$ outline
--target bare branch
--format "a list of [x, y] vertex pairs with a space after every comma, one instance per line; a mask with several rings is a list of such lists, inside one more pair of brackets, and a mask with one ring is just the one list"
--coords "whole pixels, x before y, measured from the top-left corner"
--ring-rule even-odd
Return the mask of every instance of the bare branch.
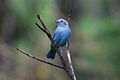
[[44, 23], [42, 19], [39, 14], [37, 16], [42, 25], [46, 31], [50, 34], [49, 30], [48, 29]]
[[58, 68], [65, 69], [64, 67], [50, 62], [44, 60], [35, 56], [31, 55], [31, 54], [24, 51], [18, 48], [17, 49], [18, 51], [28, 56], [29, 57], [41, 62], [45, 63]]
[[[54, 44], [54, 40], [53, 40], [51, 35], [48, 29], [45, 25], [43, 21], [40, 16], [41, 15], [37, 15], [38, 19], [40, 20], [41, 24], [43, 24], [44, 29], [48, 30], [46, 32], [44, 31], [47, 35], [49, 39], [50, 39], [53, 44]], [[60, 52], [58, 48], [57, 52], [60, 58], [62, 63], [63, 63], [63, 67], [64, 66], [66, 71], [68, 71], [66, 63], [63, 57], [61, 55], [60, 57]], [[57, 45], [55, 45], [56, 50], [57, 49]], [[39, 25], [36, 26], [41, 27]], [[41, 28], [40, 29], [43, 31]], [[36, 22], [36, 24], [37, 24], [37, 23]]]
[[72, 0], [70, 0], [69, 9], [67, 17], [68, 15], [68, 22], [70, 22], [71, 15], [72, 7]]
[[[54, 42], [54, 41], [51, 34], [50, 33], [48, 29], [44, 23], [42, 19], [39, 14], [37, 16], [40, 22], [44, 28], [44, 29], [39, 25], [36, 23], [36, 24], [39, 28], [46, 33], [48, 37], [51, 41], [53, 44]], [[42, 29], [43, 29], [44, 30], [42, 30]]]
[[[72, 76], [70, 76], [72, 80], [76, 80], [76, 78], [72, 64], [70, 53], [69, 45], [69, 41], [67, 44], [66, 42], [66, 51], [69, 65], [69, 74]], [[70, 2], [68, 14], [68, 22], [70, 23], [71, 16], [72, 6], [72, 0], [70, 0]]]
[[58, 48], [57, 52], [62, 63], [65, 68], [65, 69], [69, 74], [69, 70], [66, 63], [64, 59], [60, 54], [60, 50]]
[[[72, 80], [72, 76], [70, 75], [70, 73], [69, 73], [69, 68], [67, 67], [67, 65], [64, 59], [62, 56], [60, 56], [60, 52], [57, 45], [55, 45], [55, 48], [57, 50], [57, 53], [58, 53], [59, 57], [65, 69], [64, 69], [68, 74], [71, 77]], [[45, 25], [42, 26], [44, 27], [44, 30], [43, 30], [41, 28], [40, 29], [47, 34], [48, 37], [52, 43], [52, 44], [54, 44], [54, 41], [53, 39], [52, 36], [49, 31], [48, 28]], [[44, 23], [41, 18], [40, 15], [37, 15], [38, 18], [43, 25]], [[39, 25], [36, 23], [37, 26], [40, 27]], [[45, 31], [44, 31], [45, 30]], [[47, 31], [46, 30], [47, 30]]]
[[[37, 57], [39, 57], [33, 56], [30, 54], [22, 50], [17, 48], [18, 51], [20, 51], [22, 53], [28, 56], [29, 57], [39, 61], [51, 65], [51, 66], [54, 66], [65, 70], [71, 78], [71, 80], [76, 80], [76, 77], [75, 77], [74, 70], [73, 71], [72, 62], [71, 63], [70, 52], [69, 52], [69, 47], [68, 48], [66, 48], [67, 56], [68, 57], [68, 61], [69, 61], [69, 67], [67, 67], [66, 61], [64, 60], [64, 58], [60, 55], [60, 50], [58, 49], [58, 45], [55, 45], [55, 48], [57, 50], [57, 53], [58, 53], [59, 57], [63, 65], [63, 66], [58, 65], [44, 60]], [[46, 26], [41, 18], [40, 15], [37, 15], [37, 16], [43, 27], [43, 28], [38, 23], [35, 23], [48, 37], [53, 45], [54, 44], [54, 41], [51, 34], [50, 33], [46, 25]], [[70, 68], [69, 68], [70, 67]]]
[[42, 19], [39, 14], [37, 16], [40, 22], [46, 31], [47, 30], [48, 30]]
[[69, 73], [71, 74], [71, 78], [74, 80], [76, 80], [76, 78], [72, 64], [70, 53], [69, 45], [69, 41], [66, 45], [66, 51], [68, 60], [69, 66], [69, 70], [70, 68]]
[[47, 34], [46, 30], [45, 30], [37, 23], [35, 23], [41, 30]]

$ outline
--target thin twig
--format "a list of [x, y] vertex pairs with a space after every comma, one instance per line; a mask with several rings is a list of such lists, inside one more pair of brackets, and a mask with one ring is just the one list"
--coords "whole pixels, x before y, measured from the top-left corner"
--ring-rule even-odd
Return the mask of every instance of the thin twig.
[[70, 22], [71, 13], [72, 9], [72, 0], [70, 0], [69, 8], [68, 15], [68, 22]]
[[17, 49], [18, 51], [28, 56], [29, 57], [41, 62], [45, 63], [58, 68], [65, 69], [64, 67], [50, 62], [44, 60], [35, 56], [31, 55], [31, 54], [24, 51], [18, 48]]
[[44, 30], [43, 29], [41, 26], [36, 23], [36, 24], [42, 31], [47, 31], [45, 32], [49, 38], [52, 42], [53, 44], [54, 42], [54, 41], [51, 34], [50, 33], [48, 29], [44, 23], [42, 19], [38, 13], [37, 17], [44, 28]]
[[68, 60], [69, 66], [70, 71], [69, 69], [69, 71], [71, 74], [73, 80], [76, 80], [76, 78], [72, 64], [70, 53], [69, 45], [69, 41], [66, 45], [66, 51]]
[[[46, 31], [47, 30], [48, 30], [48, 29], [44, 23], [41, 17], [39, 16], [41, 15], [37, 15], [38, 18], [40, 22]], [[50, 31], [48, 31], [48, 32], [49, 32]]]
[[[66, 51], [69, 65], [69, 73], [71, 76], [72, 80], [76, 80], [76, 78], [72, 64], [70, 53], [69, 44], [69, 43], [70, 42], [66, 43]], [[68, 22], [70, 23], [71, 16], [72, 6], [72, 0], [70, 0], [70, 5], [68, 13]]]
[[45, 30], [37, 23], [35, 23], [41, 30], [47, 34], [49, 34], [45, 31], [47, 30]]

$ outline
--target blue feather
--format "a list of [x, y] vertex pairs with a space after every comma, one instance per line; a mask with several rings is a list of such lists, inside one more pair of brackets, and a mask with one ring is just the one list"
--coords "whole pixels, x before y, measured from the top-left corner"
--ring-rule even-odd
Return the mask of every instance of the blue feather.
[[[71, 29], [70, 31], [69, 25], [67, 21], [63, 19], [58, 19], [56, 22], [58, 26], [57, 29], [56, 29], [54, 34], [53, 37], [54, 42], [60, 47], [64, 46], [67, 42], [71, 34]], [[54, 59], [57, 49], [56, 51], [53, 46], [52, 48], [51, 46], [51, 50], [48, 52], [47, 57], [47, 58]]]

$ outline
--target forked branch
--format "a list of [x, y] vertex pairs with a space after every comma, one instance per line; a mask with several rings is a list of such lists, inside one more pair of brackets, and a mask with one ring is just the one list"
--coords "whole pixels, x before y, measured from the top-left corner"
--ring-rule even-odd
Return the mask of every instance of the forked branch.
[[[55, 67], [62, 69], [63, 69], [67, 72], [71, 79], [72, 80], [76, 80], [75, 74], [73, 69], [71, 60], [70, 55], [69, 49], [68, 45], [66, 45], [67, 59], [68, 57], [69, 68], [66, 63], [66, 62], [62, 56], [60, 54], [60, 50], [59, 50], [57, 45], [55, 45], [55, 47], [57, 50], [57, 52], [62, 63], [64, 65], [62, 66], [49, 62], [37, 57], [30, 54], [18, 48], [17, 49], [17, 50], [26, 55], [29, 57], [44, 63], [47, 64], [48, 64]], [[43, 27], [41, 27], [38, 23], [34, 23], [48, 36], [48, 37], [50, 40], [53, 45], [54, 43], [54, 41], [51, 34], [50, 33], [47, 27], [44, 23], [41, 17], [39, 16], [41, 15], [37, 15], [38, 18]]]
[[[63, 57], [60, 55], [60, 50], [58, 48], [57, 53], [58, 53], [59, 57], [65, 69], [64, 69], [68, 74], [71, 77], [71, 80], [76, 80], [76, 76], [75, 76], [74, 70], [73, 71], [72, 62], [71, 62], [71, 58], [70, 58], [70, 50], [69, 50], [69, 45], [66, 44], [67, 59], [68, 58], [69, 67], [67, 66], [66, 62]], [[54, 44], [54, 40], [52, 39], [52, 37], [48, 29], [41, 18], [40, 15], [37, 15], [38, 18], [42, 25], [43, 26], [43, 28], [38, 23], [35, 24], [38, 26], [41, 30], [46, 33], [51, 42], [52, 42], [52, 44]], [[57, 44], [55, 47], [57, 49]], [[45, 28], [43, 29], [43, 28]]]

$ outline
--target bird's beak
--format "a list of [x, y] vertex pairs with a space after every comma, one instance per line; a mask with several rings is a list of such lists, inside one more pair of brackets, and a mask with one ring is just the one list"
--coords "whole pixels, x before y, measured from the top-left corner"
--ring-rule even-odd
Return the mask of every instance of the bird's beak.
[[56, 23], [59, 23], [58, 19], [57, 21], [56, 19]]

